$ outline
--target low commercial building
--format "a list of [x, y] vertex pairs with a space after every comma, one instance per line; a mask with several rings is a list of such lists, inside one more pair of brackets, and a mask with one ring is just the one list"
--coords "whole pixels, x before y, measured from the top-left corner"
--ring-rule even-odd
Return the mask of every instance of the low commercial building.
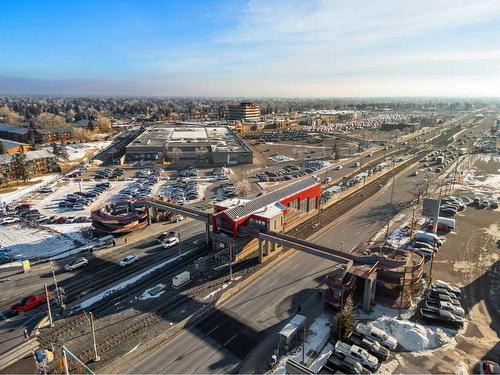
[[251, 164], [253, 160], [253, 152], [234, 132], [227, 127], [220, 126], [180, 125], [162, 125], [160, 126], [152, 126], [145, 131], [130, 143], [126, 147], [125, 161], [129, 163], [140, 161], [149, 161], [153, 163], [161, 163], [165, 162], [177, 165], [218, 166], [228, 166], [242, 164]]
[[260, 107], [258, 104], [251, 102], [243, 102], [233, 105], [229, 105], [228, 110], [228, 119], [232, 121], [258, 121], [260, 118]]
[[[35, 151], [31, 151], [25, 152], [27, 165], [33, 175], [39, 175], [52, 172], [58, 172], [60, 169], [57, 163], [57, 156], [46, 150], [37, 150]], [[15, 180], [14, 154], [2, 154], [0, 157], [0, 173], [7, 177], [8, 179]]]

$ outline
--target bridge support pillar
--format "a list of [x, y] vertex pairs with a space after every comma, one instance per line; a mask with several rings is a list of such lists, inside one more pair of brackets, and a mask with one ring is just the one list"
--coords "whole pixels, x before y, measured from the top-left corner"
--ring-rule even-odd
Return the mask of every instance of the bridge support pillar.
[[211, 238], [210, 225], [210, 221], [208, 218], [205, 222], [205, 242], [207, 246], [211, 248]]
[[260, 238], [257, 238], [258, 242], [259, 254], [259, 264], [262, 264], [263, 260], [263, 256], [262, 241]]
[[371, 299], [371, 304], [373, 304], [375, 299], [376, 292], [376, 288], [377, 284], [375, 279], [372, 284]]
[[152, 208], [150, 207], [148, 207], [148, 225], [151, 225], [152, 221], [151, 218], [152, 220]]
[[153, 206], [152, 213], [152, 219], [154, 222], [158, 222], [158, 208], [154, 207]]
[[264, 253], [265, 256], [269, 256], [269, 251], [270, 245], [269, 247], [270, 242], [269, 240], [265, 240]]
[[373, 284], [375, 284], [375, 280], [374, 280], [370, 278], [366, 278], [365, 281], [363, 297], [363, 311], [365, 312], [369, 312], [370, 310], [372, 300], [372, 296], [374, 289]]

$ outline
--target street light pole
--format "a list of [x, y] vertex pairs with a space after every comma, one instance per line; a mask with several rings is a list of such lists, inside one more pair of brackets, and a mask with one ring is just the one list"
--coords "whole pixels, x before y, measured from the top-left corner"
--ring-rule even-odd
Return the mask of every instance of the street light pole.
[[230, 272], [230, 279], [232, 282], [233, 278], [232, 268], [233, 258], [233, 245], [232, 242], [229, 246], [230, 252], [229, 266]]

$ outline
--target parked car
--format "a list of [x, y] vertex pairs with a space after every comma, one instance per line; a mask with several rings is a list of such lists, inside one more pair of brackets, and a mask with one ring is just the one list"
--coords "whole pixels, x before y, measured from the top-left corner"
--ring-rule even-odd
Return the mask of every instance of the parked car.
[[458, 316], [463, 317], [465, 316], [465, 312], [463, 308], [459, 306], [457, 306], [449, 302], [447, 302], [439, 300], [433, 300], [428, 298], [425, 302], [425, 308], [437, 310], [443, 310], [448, 311]]
[[361, 364], [354, 360], [339, 353], [333, 352], [327, 362], [325, 366], [330, 370], [326, 373], [333, 374], [337, 370], [343, 373], [348, 374], [362, 374], [366, 372]]
[[461, 306], [460, 301], [450, 294], [442, 293], [432, 290], [427, 293], [427, 296], [426, 300], [431, 301], [438, 301], [447, 302], [459, 307]]
[[24, 298], [18, 303], [12, 306], [11, 309], [15, 311], [16, 313], [20, 313], [28, 311], [33, 309], [37, 307], [43, 303], [46, 302], [46, 296], [45, 294], [41, 295], [34, 294]]
[[366, 337], [365, 336], [355, 332], [353, 332], [347, 337], [346, 342], [356, 345], [365, 349], [371, 354], [375, 356], [380, 360], [383, 361], [387, 359], [390, 353], [390, 351], [379, 343], [379, 342]]
[[425, 308], [421, 308], [420, 312], [422, 319], [429, 323], [440, 323], [454, 327], [459, 328], [463, 327], [464, 322], [463, 318], [452, 313], [448, 311], [440, 310], [434, 310]]
[[356, 327], [356, 332], [357, 332], [364, 336], [374, 340], [378, 342], [382, 345], [390, 350], [394, 350], [397, 345], [397, 340], [392, 336], [387, 333], [383, 330], [377, 327], [362, 323], [359, 323]]
[[85, 210], [85, 209], [84, 205], [80, 204], [77, 204], [73, 206], [72, 209], [76, 211], [80, 211]]
[[67, 271], [72, 271], [75, 269], [88, 265], [88, 261], [87, 259], [83, 257], [80, 257], [65, 265], [64, 268]]
[[447, 282], [437, 279], [439, 280], [435, 280], [432, 285], [434, 287], [439, 287], [447, 290], [457, 295], [460, 295], [461, 293], [461, 289]]
[[0, 225], [4, 225], [11, 224], [15, 223], [20, 222], [20, 219], [16, 217], [8, 217], [0, 219]]
[[176, 237], [170, 237], [163, 240], [162, 243], [163, 248], [167, 249], [179, 244], [179, 239]]
[[139, 260], [138, 256], [136, 255], [128, 255], [119, 262], [119, 265], [123, 267], [127, 266], [134, 263]]
[[37, 192], [42, 193], [50, 193], [54, 191], [54, 189], [50, 187], [43, 187], [39, 189], [38, 188]]
[[335, 351], [358, 362], [362, 365], [365, 366], [371, 370], [376, 370], [378, 367], [378, 361], [376, 357], [370, 354], [364, 349], [356, 345], [351, 345], [341, 341], [337, 341], [334, 347]]

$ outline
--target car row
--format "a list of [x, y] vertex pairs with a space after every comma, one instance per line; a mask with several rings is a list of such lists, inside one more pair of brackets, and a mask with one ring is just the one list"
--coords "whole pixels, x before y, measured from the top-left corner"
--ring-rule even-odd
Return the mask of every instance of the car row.
[[123, 176], [124, 172], [125, 171], [121, 168], [117, 167], [118, 168], [106, 168], [97, 172], [94, 178], [99, 180], [100, 179], [116, 179]]
[[380, 328], [367, 324], [359, 323], [356, 327], [354, 332], [350, 333], [343, 341], [340, 340], [335, 343], [333, 352], [319, 373], [334, 373], [339, 372], [353, 374], [370, 374], [378, 369], [382, 361], [384, 361], [389, 357], [390, 351], [395, 349], [397, 345], [397, 340]]
[[421, 318], [429, 323], [435, 323], [456, 328], [461, 328], [464, 324], [465, 311], [462, 306], [459, 300], [461, 293], [459, 288], [441, 280], [438, 280], [431, 285], [431, 289], [427, 291], [420, 312]]
[[152, 192], [155, 184], [157, 184], [159, 180], [159, 177], [151, 175], [146, 178], [141, 179], [130, 184], [124, 188], [120, 192], [120, 198], [128, 200], [131, 199], [136, 199], [145, 198], [149, 196]]
[[63, 201], [60, 202], [58, 206], [61, 208], [71, 209], [76, 211], [80, 210], [84, 210], [86, 206], [90, 205], [96, 198], [106, 190], [110, 188], [110, 182], [104, 182], [96, 185], [92, 188], [84, 192], [78, 191], [68, 194]]
[[187, 181], [183, 180], [177, 180], [176, 182], [168, 186], [168, 199], [175, 200], [177, 204], [183, 204], [187, 201], [191, 201], [195, 200], [199, 198], [199, 191], [198, 182], [195, 180], [191, 180]]

